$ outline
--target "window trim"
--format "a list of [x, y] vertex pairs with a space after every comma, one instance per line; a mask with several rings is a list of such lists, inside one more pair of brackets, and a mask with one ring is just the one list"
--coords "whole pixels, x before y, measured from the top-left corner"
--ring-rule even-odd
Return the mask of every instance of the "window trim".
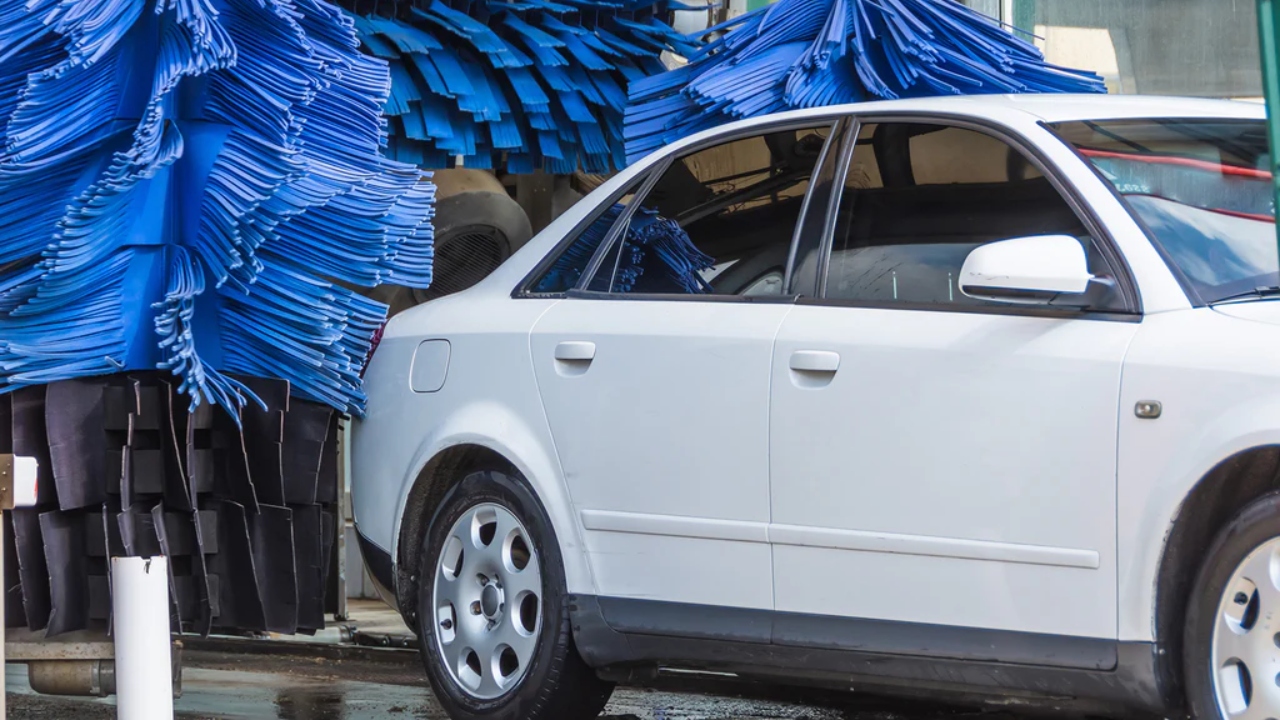
[[737, 303], [774, 304], [793, 304], [798, 300], [796, 295], [767, 295], [759, 296], [670, 293], [619, 293], [574, 288], [568, 291], [565, 296], [570, 298], [618, 301], [650, 301]]
[[[775, 132], [826, 127], [833, 136], [840, 123], [850, 121], [847, 113], [832, 112], [805, 119], [793, 119], [760, 124], [715, 135], [674, 151], [656, 161], [637, 178], [638, 183], [625, 186], [602, 203], [568, 233], [525, 277], [512, 293], [512, 298], [595, 298], [653, 300], [696, 300], [720, 302], [762, 302], [758, 296], [641, 294], [592, 291], [588, 289], [642, 200], [675, 160], [723, 144]], [[636, 187], [637, 202], [627, 207], [615, 221], [589, 261], [576, 285], [565, 292], [549, 293], [532, 292], [531, 287], [585, 230], [632, 187]], [[801, 222], [808, 207], [809, 193], [807, 191], [796, 223]], [[771, 296], [769, 300], [792, 302], [794, 296]], [[824, 154], [830, 145], [829, 139], [822, 150]], [[792, 249], [797, 238], [793, 232]]]
[[1089, 310], [1041, 305], [982, 305], [960, 306], [913, 302], [901, 302], [890, 304], [868, 300], [853, 300], [800, 297], [795, 300], [795, 304], [805, 306], [870, 309], [892, 311], [929, 312], [960, 314], [1000, 315], [1049, 318], [1054, 319], [1085, 319], [1102, 321], [1140, 323], [1143, 319], [1143, 315], [1126, 312]]
[[[824, 147], [815, 166], [815, 175], [822, 170], [832, 151], [832, 140], [839, 139], [839, 147], [835, 148], [837, 155], [835, 162], [840, 163], [832, 177], [833, 195], [837, 194], [834, 190], [841, 173], [840, 167], [846, 167], [845, 158], [846, 146], [851, 135], [855, 144], [860, 125], [856, 117], [839, 117], [832, 125], [832, 137]], [[812, 208], [813, 192], [816, 188], [811, 175], [809, 190], [805, 195], [793, 234], [783, 278], [784, 295], [800, 295], [795, 293], [785, 292], [793, 289], [795, 277], [795, 265], [798, 260], [799, 245], [806, 226], [806, 221]], [[828, 218], [823, 225], [823, 236], [819, 238], [819, 246], [818, 253], [822, 254], [822, 237], [826, 237]], [[815, 288], [822, 277], [821, 258], [820, 260]], [[826, 210], [829, 219], [831, 208], [829, 198]]]
[[[949, 312], [1109, 319], [1114, 316], [1141, 318], [1143, 314], [1140, 294], [1129, 265], [1117, 248], [1112, 234], [1075, 187], [1061, 178], [1061, 168], [1051, 161], [1040, 148], [1016, 130], [987, 119], [936, 112], [871, 112], [850, 115], [857, 120], [859, 129], [865, 125], [895, 123], [918, 124], [936, 124], [964, 129], [990, 136], [1022, 152], [1048, 180], [1089, 232], [1107, 262], [1116, 274], [1116, 280], [1124, 306], [1124, 310], [1086, 311], [1040, 306], [998, 305], [953, 306], [909, 303], [886, 304], [881, 302], [832, 299], [826, 298], [827, 278], [831, 251], [834, 241], [834, 222], [829, 222], [830, 230], [822, 240], [828, 251], [822, 262], [818, 297], [802, 300], [801, 304]], [[845, 190], [842, 182], [833, 195], [833, 202], [838, 203]]]
[[837, 160], [839, 164], [833, 177], [833, 190], [828, 201], [825, 219], [819, 245], [819, 252], [815, 290], [815, 298], [825, 298], [830, 265], [834, 244], [834, 234], [838, 221], [838, 212], [843, 195], [853, 157], [856, 152], [858, 137], [865, 124], [860, 116], [855, 116], [850, 119], [851, 131], [841, 148], [840, 155]]

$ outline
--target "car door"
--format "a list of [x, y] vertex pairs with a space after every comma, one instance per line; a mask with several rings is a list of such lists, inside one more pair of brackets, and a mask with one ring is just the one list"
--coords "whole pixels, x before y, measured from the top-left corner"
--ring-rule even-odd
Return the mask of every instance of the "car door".
[[[1113, 643], [1080, 643], [1062, 636], [1116, 639], [1115, 523], [1117, 414], [1122, 359], [1138, 325], [1101, 241], [1027, 155], [987, 132], [938, 122], [862, 124], [856, 145], [846, 150], [847, 170], [817, 265], [824, 268], [817, 298], [802, 301], [782, 322], [774, 351], [770, 431], [772, 539], [777, 610], [791, 615], [775, 630], [778, 643], [817, 641], [880, 651], [1103, 667], [1114, 661]], [[1097, 281], [1087, 297], [1090, 308], [1030, 307], [968, 299], [957, 286], [967, 252], [989, 241], [1048, 234], [1071, 234], [1084, 243]], [[820, 621], [828, 615], [872, 621], [852, 628]]]
[[[569, 490], [583, 525], [586, 547], [600, 596], [772, 609], [772, 579], [767, 531], [769, 517], [768, 408], [773, 339], [792, 302], [781, 294], [783, 274], [811, 173], [830, 131], [826, 124], [757, 131], [698, 148], [657, 169], [651, 186], [611, 207], [596, 223], [620, 215], [597, 275], [548, 310], [532, 330], [531, 352], [539, 389]], [[606, 235], [597, 224], [588, 235]]]

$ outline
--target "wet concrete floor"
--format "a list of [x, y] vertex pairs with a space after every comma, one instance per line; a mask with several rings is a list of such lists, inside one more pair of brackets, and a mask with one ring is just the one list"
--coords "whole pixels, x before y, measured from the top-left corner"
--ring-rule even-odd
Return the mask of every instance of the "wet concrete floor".
[[[193, 653], [186, 660], [182, 695], [174, 705], [179, 719], [258, 720], [446, 720], [447, 716], [435, 702], [412, 658], [403, 666], [365, 665], [358, 662], [300, 658], [285, 659]], [[658, 688], [619, 687], [601, 720], [952, 720], [979, 717], [983, 720], [1013, 720], [1014, 715], [983, 713], [963, 708], [909, 703], [878, 698], [788, 690], [770, 690], [714, 681], [709, 694], [705, 681], [695, 678], [659, 681]], [[113, 699], [56, 698], [34, 694], [28, 685], [25, 665], [11, 664], [6, 667], [8, 718], [108, 720], [116, 717]]]

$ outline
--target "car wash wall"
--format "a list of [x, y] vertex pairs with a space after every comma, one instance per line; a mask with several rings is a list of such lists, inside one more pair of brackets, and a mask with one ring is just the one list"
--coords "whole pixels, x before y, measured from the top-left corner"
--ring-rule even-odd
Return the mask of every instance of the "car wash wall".
[[1172, 95], [1256, 100], [1262, 95], [1256, 2], [1210, 0], [1125, 0], [963, 0], [966, 4], [1006, 23], [1013, 31], [1037, 45], [1052, 63], [1091, 70], [1103, 76], [1112, 94]]

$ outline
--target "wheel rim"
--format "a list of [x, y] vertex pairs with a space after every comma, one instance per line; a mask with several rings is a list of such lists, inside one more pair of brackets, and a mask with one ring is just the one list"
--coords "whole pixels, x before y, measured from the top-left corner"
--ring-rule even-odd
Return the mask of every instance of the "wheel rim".
[[1213, 631], [1212, 656], [1213, 688], [1221, 717], [1232, 720], [1267, 720], [1280, 716], [1280, 635], [1277, 631], [1280, 618], [1280, 538], [1274, 538], [1254, 549], [1234, 570], [1220, 601]]
[[543, 593], [539, 563], [526, 528], [513, 513], [499, 505], [489, 503], [472, 506], [455, 521], [443, 545], [436, 565], [433, 598], [436, 646], [441, 660], [459, 689], [473, 697], [486, 700], [498, 697], [516, 687], [526, 674], [538, 643], [541, 627]]

